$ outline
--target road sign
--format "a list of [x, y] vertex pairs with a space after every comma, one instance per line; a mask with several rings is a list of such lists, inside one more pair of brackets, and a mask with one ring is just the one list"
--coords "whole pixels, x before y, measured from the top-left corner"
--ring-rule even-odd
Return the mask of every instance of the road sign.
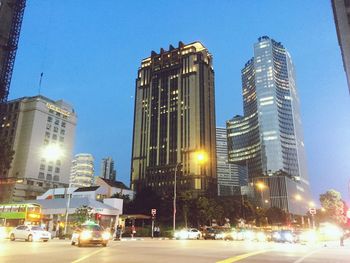
[[309, 208], [309, 212], [311, 215], [315, 215], [316, 213], [316, 208]]
[[156, 215], [156, 209], [151, 209], [151, 213], [153, 217]]

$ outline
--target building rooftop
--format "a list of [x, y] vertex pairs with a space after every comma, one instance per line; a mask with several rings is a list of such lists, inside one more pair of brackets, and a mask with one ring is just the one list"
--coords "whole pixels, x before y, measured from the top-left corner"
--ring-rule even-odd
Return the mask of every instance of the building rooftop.
[[101, 186], [93, 186], [89, 187], [80, 187], [73, 192], [86, 192], [91, 191], [95, 191]]
[[101, 181], [102, 180], [109, 185], [109, 186], [123, 189], [129, 190], [131, 189], [127, 187], [123, 182], [110, 180], [111, 179], [107, 179], [100, 177]]

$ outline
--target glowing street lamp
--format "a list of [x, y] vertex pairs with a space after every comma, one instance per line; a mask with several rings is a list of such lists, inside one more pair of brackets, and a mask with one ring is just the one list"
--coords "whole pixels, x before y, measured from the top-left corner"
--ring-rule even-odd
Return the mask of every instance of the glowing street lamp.
[[60, 159], [64, 154], [62, 149], [59, 145], [55, 144], [47, 144], [49, 145], [45, 145], [41, 152], [41, 156], [47, 160], [50, 161], [54, 161]]
[[314, 208], [315, 207], [315, 203], [312, 201], [311, 201], [308, 203], [310, 208]]
[[296, 194], [295, 197], [296, 202], [297, 201], [301, 201], [303, 199], [301, 195], [300, 194]]
[[205, 153], [207, 152], [201, 151], [197, 151], [199, 152], [195, 152], [195, 158], [197, 163], [200, 164], [205, 164], [207, 162], [208, 158], [207, 154]]
[[[177, 180], [177, 172], [180, 165], [181, 167], [181, 162], [180, 162], [175, 165], [174, 179], [174, 189], [173, 208], [173, 232], [175, 235], [176, 223], [176, 198]], [[205, 164], [208, 160], [208, 157], [206, 152], [204, 151], [196, 151], [195, 153], [194, 151], [195, 158], [195, 162], [196, 160], [197, 164], [201, 165]]]

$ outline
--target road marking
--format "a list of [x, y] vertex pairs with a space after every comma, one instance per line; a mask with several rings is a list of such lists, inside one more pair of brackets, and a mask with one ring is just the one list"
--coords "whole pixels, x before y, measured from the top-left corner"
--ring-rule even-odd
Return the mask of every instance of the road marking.
[[315, 250], [310, 252], [305, 255], [292, 263], [300, 263], [304, 261], [304, 258], [305, 260], [308, 256], [309, 257], [314, 254], [320, 250], [322, 249], [317, 249]]
[[260, 254], [268, 252], [273, 250], [274, 249], [270, 249], [266, 250], [261, 250], [244, 254], [239, 255], [234, 257], [228, 258], [224, 260], [218, 261], [215, 263], [231, 263], [236, 262], [249, 257]]
[[106, 247], [100, 248], [100, 249], [93, 252], [82, 257], [77, 259], [77, 260], [70, 262], [73, 263], [77, 263], [82, 261], [90, 257], [103, 251], [104, 250], [108, 249], [110, 247], [114, 247], [115, 245], [113, 246]]

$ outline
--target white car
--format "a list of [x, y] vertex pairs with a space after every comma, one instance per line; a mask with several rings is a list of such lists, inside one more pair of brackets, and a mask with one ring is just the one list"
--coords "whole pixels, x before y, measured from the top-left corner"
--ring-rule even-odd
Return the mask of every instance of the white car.
[[23, 239], [30, 242], [35, 241], [41, 240], [45, 242], [47, 242], [50, 238], [51, 240], [51, 233], [47, 231], [46, 231], [39, 226], [31, 226], [21, 225], [19, 226], [18, 226], [10, 232], [10, 240], [13, 241], [17, 239]]
[[200, 239], [201, 237], [201, 233], [198, 229], [192, 228], [188, 229], [184, 229], [180, 231], [176, 232], [175, 233], [175, 238], [178, 239]]

